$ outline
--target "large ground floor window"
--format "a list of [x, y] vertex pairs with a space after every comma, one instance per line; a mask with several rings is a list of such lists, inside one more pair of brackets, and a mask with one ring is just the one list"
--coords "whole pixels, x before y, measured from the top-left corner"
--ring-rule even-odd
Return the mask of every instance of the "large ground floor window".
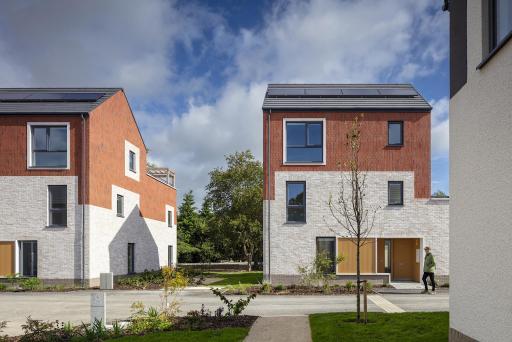
[[20, 275], [24, 277], [37, 277], [37, 241], [19, 241], [19, 263]]
[[332, 262], [332, 266], [330, 270], [330, 273], [335, 273], [336, 271], [336, 264], [335, 266], [336, 258], [336, 253], [335, 238], [333, 237], [317, 237], [316, 242], [316, 247], [317, 255], [323, 254], [324, 255], [329, 258]]

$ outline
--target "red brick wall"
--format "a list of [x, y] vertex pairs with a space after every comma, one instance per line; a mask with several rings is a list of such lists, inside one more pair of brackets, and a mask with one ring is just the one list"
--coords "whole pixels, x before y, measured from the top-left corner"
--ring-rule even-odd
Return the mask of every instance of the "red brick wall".
[[[60, 176], [74, 176], [79, 175], [81, 162], [78, 151], [81, 151], [81, 119], [79, 115], [0, 115], [0, 176], [47, 176], [51, 175]], [[27, 122], [70, 122], [70, 170], [47, 170], [27, 169]]]
[[[88, 158], [89, 178], [87, 203], [105, 208], [112, 209], [112, 184], [140, 194], [140, 204], [141, 216], [165, 222], [165, 203], [176, 207], [176, 190], [161, 183], [146, 175], [146, 149], [123, 91], [119, 91], [91, 112], [88, 121]], [[125, 176], [125, 139], [140, 149], [140, 182]]]
[[[263, 137], [265, 182], [264, 197], [274, 199], [274, 172], [279, 171], [333, 171], [340, 170], [339, 165], [345, 162], [349, 152], [347, 145], [346, 134], [354, 118], [361, 113], [339, 112], [272, 112], [270, 122], [271, 155], [270, 162], [271, 168], [270, 177], [271, 183], [270, 196], [267, 196], [268, 167], [267, 162], [267, 113], [264, 111], [263, 126]], [[430, 124], [430, 113], [399, 113], [367, 112], [361, 121], [361, 139], [360, 160], [362, 169], [368, 171], [414, 171], [415, 177], [415, 198], [429, 198], [431, 194]], [[326, 165], [312, 166], [283, 165], [283, 118], [326, 118]], [[404, 121], [404, 147], [387, 147], [387, 121]]]

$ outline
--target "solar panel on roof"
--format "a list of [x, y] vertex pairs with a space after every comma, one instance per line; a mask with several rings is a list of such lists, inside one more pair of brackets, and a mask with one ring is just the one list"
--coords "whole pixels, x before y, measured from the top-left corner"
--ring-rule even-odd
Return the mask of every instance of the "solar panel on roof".
[[342, 94], [345, 96], [378, 96], [379, 94], [378, 89], [364, 88], [342, 88]]
[[339, 88], [306, 88], [305, 91], [305, 95], [316, 96], [340, 96], [341, 94], [341, 89]]
[[303, 96], [304, 94], [304, 88], [269, 88], [268, 91], [268, 95], [271, 96]]
[[380, 95], [389, 96], [412, 96], [417, 95], [416, 91], [414, 89], [408, 88], [380, 88], [379, 91]]
[[26, 101], [70, 101], [85, 102], [96, 101], [104, 95], [104, 93], [50, 93], [43, 92], [39, 93], [32, 93], [23, 100]]

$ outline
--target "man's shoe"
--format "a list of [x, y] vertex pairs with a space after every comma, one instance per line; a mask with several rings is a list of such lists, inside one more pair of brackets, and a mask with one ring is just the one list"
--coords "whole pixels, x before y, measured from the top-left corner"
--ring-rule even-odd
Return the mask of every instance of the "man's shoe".
[[424, 290], [420, 293], [423, 294], [427, 294], [428, 292], [428, 290]]

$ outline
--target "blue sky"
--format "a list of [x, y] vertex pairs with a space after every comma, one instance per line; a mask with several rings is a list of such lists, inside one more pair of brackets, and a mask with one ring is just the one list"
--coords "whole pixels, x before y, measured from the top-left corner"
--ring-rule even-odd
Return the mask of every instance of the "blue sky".
[[4, 3], [0, 19], [0, 87], [29, 86], [119, 86], [125, 89], [150, 151], [150, 159], [159, 164], [173, 168], [177, 171], [177, 185], [181, 194], [191, 189], [201, 198], [211, 169], [223, 164], [224, 154], [250, 148], [259, 159], [262, 154], [261, 105], [267, 82], [412, 82], [434, 108], [432, 114], [432, 190], [448, 191], [448, 17], [441, 10], [442, 1], [420, 0], [364, 0], [358, 1], [328, 0], [266, 1], [235, 0], [215, 1], [145, 1], [113, 0], [108, 2], [71, 0], [23, 1]]

